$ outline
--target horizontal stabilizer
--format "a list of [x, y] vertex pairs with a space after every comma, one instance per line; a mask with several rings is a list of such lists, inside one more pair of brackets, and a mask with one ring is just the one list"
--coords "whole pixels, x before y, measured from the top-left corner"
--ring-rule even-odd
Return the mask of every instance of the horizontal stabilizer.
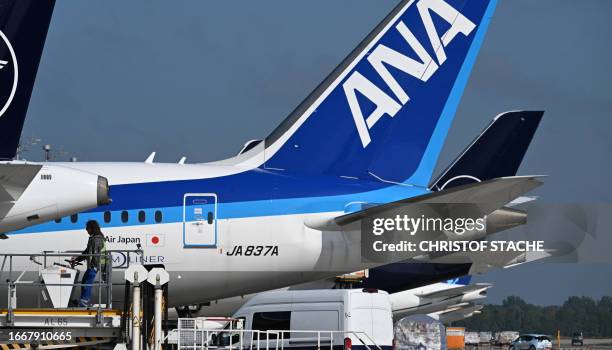
[[431, 254], [418, 257], [417, 261], [440, 264], [471, 264], [469, 275], [477, 274], [481, 274], [495, 268], [506, 268], [529, 262], [540, 260], [552, 256], [549, 252], [531, 252], [509, 251], [502, 251], [492, 252], [488, 251], [468, 252], [458, 252], [436, 256]]
[[19, 198], [35, 177], [39, 172], [43, 165], [25, 164], [16, 164], [4, 163], [0, 165], [0, 202], [12, 202], [18, 200]]
[[481, 305], [469, 304], [467, 306], [456, 308], [452, 308], [441, 311], [434, 314], [429, 315], [436, 318], [441, 322], [446, 324], [468, 318], [480, 312], [480, 310], [485, 306]]
[[418, 295], [422, 298], [433, 299], [445, 299], [462, 295], [470, 292], [477, 291], [483, 289], [487, 289], [492, 287], [492, 284], [470, 284], [472, 285], [463, 286], [442, 290], [432, 292], [420, 295]]
[[388, 215], [393, 213], [416, 214], [411, 211], [423, 204], [446, 204], [449, 212], [453, 213], [453, 208], [462, 206], [466, 204], [474, 204], [479, 210], [481, 215], [487, 215], [544, 183], [536, 176], [517, 176], [513, 177], [499, 178], [460, 186], [445, 190], [372, 207], [352, 213], [340, 216], [334, 219], [337, 225], [343, 226], [363, 219]]
[[536, 196], [522, 196], [517, 198], [508, 204], [508, 207], [511, 207], [523, 204], [532, 202], [537, 200], [539, 198]]

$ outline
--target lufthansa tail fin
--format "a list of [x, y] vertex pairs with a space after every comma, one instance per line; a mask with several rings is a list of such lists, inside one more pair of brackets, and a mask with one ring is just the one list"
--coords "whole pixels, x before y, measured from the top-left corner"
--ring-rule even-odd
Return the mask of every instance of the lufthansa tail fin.
[[250, 151], [253, 158], [262, 159], [266, 168], [306, 173], [406, 183], [424, 187], [428, 185], [449, 128], [494, 10], [497, 0], [402, 0], [398, 6], [388, 15], [318, 88], [314, 90], [264, 142]]
[[49, 25], [54, 5], [54, 0], [1, 0], [0, 5], [0, 144], [0, 159], [11, 159], [15, 157], [26, 114]]
[[532, 139], [543, 116], [544, 111], [513, 111], [499, 114], [485, 129], [435, 181], [430, 185], [431, 189], [437, 191], [469, 183], [478, 182], [503, 177], [515, 176]]

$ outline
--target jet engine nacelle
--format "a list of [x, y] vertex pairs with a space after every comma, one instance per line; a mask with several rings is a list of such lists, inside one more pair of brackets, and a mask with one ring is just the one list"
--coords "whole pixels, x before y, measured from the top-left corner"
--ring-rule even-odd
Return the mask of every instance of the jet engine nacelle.
[[90, 173], [59, 165], [18, 163], [5, 163], [0, 165], [0, 214], [0, 233], [13, 231], [70, 215], [93, 208], [110, 203], [108, 182], [106, 178]]

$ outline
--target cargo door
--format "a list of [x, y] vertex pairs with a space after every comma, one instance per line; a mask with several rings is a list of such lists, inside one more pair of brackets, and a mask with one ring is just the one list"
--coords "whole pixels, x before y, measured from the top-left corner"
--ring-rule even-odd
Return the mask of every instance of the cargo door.
[[[391, 307], [388, 294], [379, 292], [372, 293], [352, 292], [350, 298], [350, 313], [349, 324], [345, 331], [365, 332], [369, 337], [360, 336], [367, 345], [391, 346], [393, 341], [393, 324]], [[351, 336], [353, 344], [361, 344], [359, 340]]]
[[390, 300], [387, 293], [371, 293], [372, 303], [372, 332], [371, 336], [377, 345], [392, 345], [393, 339], [393, 319]]
[[205, 248], [213, 248], [217, 246], [217, 196], [213, 193], [189, 193], [184, 195], [183, 216], [183, 239], [184, 247]]
[[[366, 333], [371, 338], [373, 334], [372, 303], [371, 294], [359, 292], [350, 292], [350, 309], [345, 327], [346, 327], [345, 331], [362, 332]], [[353, 343], [354, 344], [361, 345], [359, 338], [369, 345], [373, 345], [369, 340], [362, 335], [356, 334], [351, 334], [350, 337]]]

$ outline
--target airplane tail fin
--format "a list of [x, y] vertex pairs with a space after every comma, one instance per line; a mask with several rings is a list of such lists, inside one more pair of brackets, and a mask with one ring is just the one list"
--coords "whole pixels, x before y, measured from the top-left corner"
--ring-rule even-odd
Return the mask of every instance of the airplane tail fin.
[[437, 191], [470, 183], [483, 181], [501, 177], [515, 176], [532, 139], [543, 116], [544, 112], [540, 111], [514, 111], [499, 114], [485, 129], [436, 180], [431, 183], [430, 188]]
[[447, 279], [446, 283], [456, 285], [461, 285], [466, 286], [470, 284], [472, 277], [471, 275], [468, 275], [448, 280]]
[[429, 183], [434, 168], [494, 10], [497, 0], [403, 0], [327, 78], [260, 145], [250, 150], [252, 156], [258, 156], [265, 168], [373, 180], [377, 179], [426, 187]]
[[0, 5], [0, 130], [2, 134], [0, 138], [0, 159], [11, 159], [15, 157], [29, 102], [48, 29], [54, 5], [54, 0], [1, 0]]

